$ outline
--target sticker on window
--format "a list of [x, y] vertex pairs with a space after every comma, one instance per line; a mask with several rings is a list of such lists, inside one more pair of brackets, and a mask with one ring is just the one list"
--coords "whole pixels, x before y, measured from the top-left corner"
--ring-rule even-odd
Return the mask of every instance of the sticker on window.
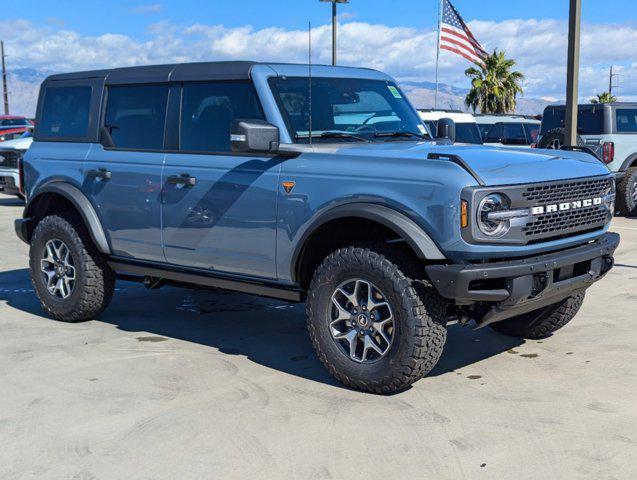
[[388, 88], [389, 90], [395, 98], [402, 98], [402, 96], [401, 94], [395, 86], [389, 85]]
[[417, 126], [421, 134], [425, 135], [426, 133], [427, 135], [427, 131], [424, 125], [420, 124], [417, 125]]

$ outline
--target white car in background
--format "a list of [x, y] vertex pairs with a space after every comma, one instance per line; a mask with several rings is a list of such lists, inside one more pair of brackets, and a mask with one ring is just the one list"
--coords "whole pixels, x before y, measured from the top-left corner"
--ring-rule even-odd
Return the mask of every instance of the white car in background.
[[456, 131], [456, 142], [470, 144], [483, 144], [482, 139], [474, 116], [468, 113], [450, 110], [433, 110], [419, 109], [418, 112], [422, 120], [426, 124], [434, 138], [436, 137], [437, 128], [437, 124], [440, 119], [445, 118], [451, 119], [455, 123]]
[[28, 131], [23, 134], [20, 138], [10, 140], [0, 143], [0, 191], [6, 194], [21, 197], [19, 189], [19, 171], [18, 162], [31, 145], [33, 141], [32, 132]]
[[476, 121], [480, 130], [484, 143], [494, 145], [499, 145], [529, 148], [538, 141], [538, 136], [541, 124], [541, 121], [533, 117], [521, 115], [481, 115], [476, 115]]

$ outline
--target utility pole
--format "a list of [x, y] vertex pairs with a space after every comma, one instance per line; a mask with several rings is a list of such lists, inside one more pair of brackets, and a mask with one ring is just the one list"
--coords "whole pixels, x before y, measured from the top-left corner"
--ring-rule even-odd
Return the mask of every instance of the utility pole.
[[4, 105], [4, 109], [5, 115], [9, 115], [9, 105], [8, 94], [7, 79], [5, 59], [4, 48], [4, 42], [0, 40], [0, 53], [2, 68], [2, 72]]
[[610, 67], [609, 82], [609, 95], [613, 96], [612, 95], [612, 94], [614, 86], [613, 81], [615, 76], [620, 76], [620, 74], [614, 73], [613, 72], [613, 66]]
[[578, 92], [580, 45], [581, 13], [581, 0], [570, 0], [569, 22], [568, 45], [567, 80], [566, 103], [565, 121], [566, 135], [565, 142], [567, 146], [577, 146], [578, 102]]
[[328, 2], [332, 4], [332, 65], [335, 66], [337, 62], [337, 4], [340, 3], [344, 4], [349, 3], [349, 0], [319, 0], [322, 2]]

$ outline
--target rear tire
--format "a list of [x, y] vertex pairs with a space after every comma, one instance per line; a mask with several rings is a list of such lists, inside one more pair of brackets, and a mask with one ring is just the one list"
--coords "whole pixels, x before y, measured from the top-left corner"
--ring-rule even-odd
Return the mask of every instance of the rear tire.
[[631, 167], [626, 172], [624, 177], [617, 187], [617, 208], [622, 215], [629, 217], [633, 217], [637, 216], [637, 167]]
[[[549, 131], [544, 135], [542, 137], [540, 141], [537, 145], [537, 149], [554, 149], [558, 150], [562, 148], [566, 143], [566, 132], [564, 128], [557, 128]], [[583, 146], [586, 144], [578, 134], [576, 142], [577, 146]]]
[[30, 271], [32, 283], [44, 310], [57, 320], [68, 322], [78, 322], [95, 318], [108, 306], [114, 291], [115, 277], [104, 257], [95, 247], [79, 216], [70, 214], [48, 216], [39, 222], [32, 236], [30, 252]]
[[491, 324], [490, 326], [493, 330], [506, 335], [527, 339], [541, 339], [549, 337], [556, 331], [562, 328], [573, 319], [581, 307], [585, 296], [584, 290], [553, 305], [505, 320]]
[[[349, 247], [338, 250], [327, 257], [315, 272], [309, 289], [307, 307], [307, 320], [309, 335], [319, 359], [337, 380], [350, 387], [373, 393], [390, 393], [403, 390], [427, 374], [438, 362], [446, 340], [446, 311], [444, 301], [428, 283], [408, 275], [409, 267], [384, 250], [383, 245], [368, 247]], [[370, 348], [369, 358], [364, 357], [368, 342], [375, 342], [377, 349]], [[378, 327], [391, 316], [393, 323]], [[360, 319], [366, 311], [370, 323]], [[376, 307], [384, 302], [387, 306]], [[351, 341], [358, 342], [353, 348]]]

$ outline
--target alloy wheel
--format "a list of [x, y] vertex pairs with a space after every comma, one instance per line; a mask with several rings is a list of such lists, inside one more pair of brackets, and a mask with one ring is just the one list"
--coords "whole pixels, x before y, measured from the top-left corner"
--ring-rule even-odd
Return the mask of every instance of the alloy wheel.
[[385, 296], [373, 283], [360, 279], [351, 279], [341, 284], [332, 294], [329, 323], [331, 335], [341, 351], [352, 360], [359, 363], [373, 363], [384, 357], [389, 351], [392, 345], [395, 329], [393, 313], [390, 305], [387, 301]]
[[49, 294], [60, 299], [66, 299], [71, 295], [75, 286], [76, 278], [76, 272], [73, 259], [68, 246], [62, 241], [58, 239], [53, 239], [48, 241], [45, 245], [40, 268]]

